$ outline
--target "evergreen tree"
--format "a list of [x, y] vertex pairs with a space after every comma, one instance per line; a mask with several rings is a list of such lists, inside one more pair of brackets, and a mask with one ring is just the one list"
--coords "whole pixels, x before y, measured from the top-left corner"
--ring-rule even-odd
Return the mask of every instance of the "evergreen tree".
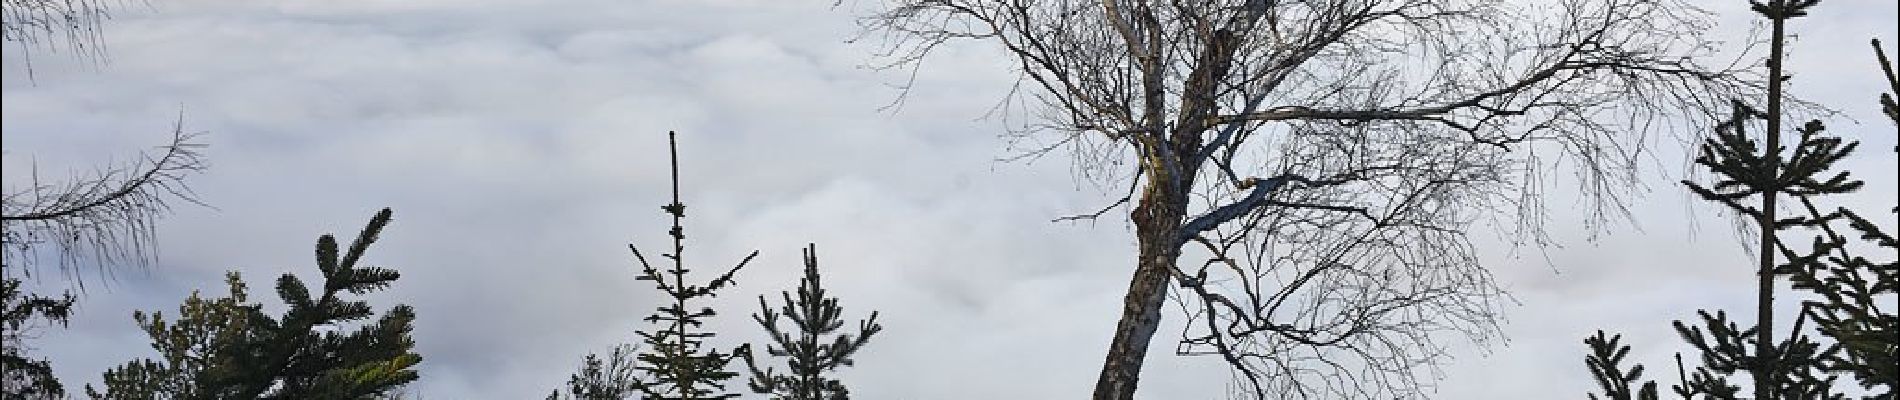
[[[644, 350], [634, 357], [633, 368], [637, 373], [628, 380], [589, 380], [585, 363], [582, 373], [570, 381], [570, 395], [587, 399], [588, 393], [598, 393], [605, 398], [623, 398], [627, 392], [614, 385], [625, 383], [644, 399], [724, 399], [738, 396], [726, 390], [725, 382], [739, 374], [727, 370], [727, 365], [741, 350], [730, 352], [708, 346], [706, 342], [717, 334], [701, 328], [706, 319], [718, 314], [711, 308], [692, 304], [716, 296], [717, 291], [733, 284], [733, 275], [759, 254], [755, 250], [729, 270], [702, 284], [687, 281], [687, 275], [692, 271], [686, 267], [683, 255], [685, 234], [682, 224], [685, 206], [679, 199], [679, 182], [676, 133], [669, 131], [669, 149], [671, 157], [672, 202], [661, 208], [673, 218], [669, 234], [673, 242], [673, 252], [662, 256], [671, 262], [671, 266], [663, 269], [650, 262], [636, 246], [628, 245], [642, 269], [638, 280], [649, 281], [671, 301], [643, 320], [655, 325], [654, 329], [635, 332], [641, 337]], [[572, 391], [576, 379], [586, 386], [591, 382], [605, 382], [610, 390], [576, 393]], [[610, 365], [619, 364], [617, 357], [610, 359]], [[558, 391], [549, 398], [560, 398]]]
[[1591, 347], [1592, 353], [1586, 357], [1586, 364], [1599, 386], [1604, 388], [1603, 398], [1594, 393], [1587, 395], [1592, 400], [1606, 399], [1611, 400], [1656, 400], [1658, 395], [1656, 382], [1641, 382], [1644, 367], [1638, 364], [1625, 371], [1622, 365], [1630, 350], [1629, 346], [1621, 344], [1621, 335], [1608, 336], [1600, 329], [1596, 335], [1586, 339], [1585, 343]]
[[68, 321], [75, 298], [70, 292], [56, 298], [27, 293], [21, 290], [22, 280], [9, 277], [0, 280], [0, 398], [13, 399], [56, 399], [65, 397], [64, 387], [53, 374], [49, 362], [44, 359], [34, 359], [25, 353], [25, 339], [34, 334], [40, 323], [57, 323], [63, 327]]
[[[1790, 336], [1781, 341], [1774, 341], [1773, 313], [1775, 282], [1804, 261], [1784, 256], [1785, 262], [1777, 262], [1787, 229], [1817, 226], [1818, 221], [1799, 217], [1784, 218], [1775, 212], [1775, 199], [1787, 196], [1805, 201], [1811, 196], [1848, 193], [1863, 185], [1843, 172], [1829, 174], [1832, 165], [1850, 153], [1856, 145], [1820, 134], [1826, 128], [1818, 121], [1811, 121], [1796, 129], [1799, 136], [1791, 151], [1784, 155], [1775, 129], [1769, 129], [1766, 150], [1749, 137], [1745, 128], [1755, 120], [1765, 118], [1770, 127], [1778, 126], [1778, 114], [1759, 112], [1736, 101], [1734, 118], [1719, 127], [1716, 138], [1706, 141], [1696, 162], [1723, 177], [1711, 188], [1685, 181], [1691, 190], [1707, 200], [1719, 202], [1754, 221], [1762, 241], [1759, 252], [1758, 322], [1746, 327], [1730, 320], [1725, 312], [1699, 311], [1700, 326], [1679, 321], [1673, 325], [1681, 337], [1700, 352], [1702, 363], [1676, 391], [1683, 396], [1708, 394], [1723, 399], [1738, 389], [1728, 378], [1742, 372], [1750, 376], [1755, 398], [1830, 398], [1832, 378], [1818, 369], [1819, 361], [1833, 356], [1836, 348], [1816, 341], [1804, 333], [1805, 315], [1798, 315]], [[1760, 196], [1760, 206], [1743, 203], [1743, 198]], [[1773, 19], [1775, 4], [1764, 8]], [[1783, 76], [1777, 67], [1773, 76]]]
[[[1804, 301], [1804, 317], [1813, 320], [1817, 331], [1839, 346], [1838, 351], [1818, 360], [1822, 371], [1849, 374], [1864, 388], [1878, 393], [1884, 385], [1887, 399], [1892, 399], [1900, 385], [1900, 317], [1892, 307], [1896, 295], [1900, 293], [1900, 256], [1884, 260], [1869, 259], [1867, 254], [1900, 254], [1900, 240], [1854, 210], [1841, 207], [1826, 213], [1816, 206], [1811, 196], [1797, 196], [1807, 216], [1799, 217], [1819, 228], [1821, 234], [1814, 238], [1809, 251], [1802, 253], [1781, 245], [1780, 249], [1791, 261], [1787, 272], [1794, 289], [1812, 293], [1816, 299]], [[1900, 132], [1900, 107], [1893, 97], [1900, 94], [1900, 76], [1876, 39], [1872, 44], [1891, 92], [1880, 95], [1883, 111]], [[1878, 250], [1871, 252], [1858, 251], [1867, 247], [1852, 247], [1850, 235]], [[1890, 211], [1900, 215], [1900, 205]], [[1837, 228], [1844, 222], [1846, 229]]]
[[[770, 335], [773, 342], [765, 346], [768, 356], [785, 358], [787, 373], [781, 375], [769, 367], [762, 370], [750, 350], [742, 353], [751, 374], [749, 386], [754, 392], [790, 400], [842, 400], [848, 398], [848, 390], [842, 382], [824, 375], [828, 372], [853, 364], [851, 357], [883, 328], [876, 321], [878, 313], [874, 310], [867, 320], [860, 321], [856, 336], [836, 332], [843, 326], [842, 311], [837, 299], [827, 296], [821, 284], [815, 245], [810, 245], [804, 252], [804, 273], [795, 300], [790, 292], [781, 292], [783, 304], [778, 312], [769, 307], [764, 296], [759, 297], [761, 312], [752, 316]], [[789, 332], [778, 325], [781, 316], [790, 320], [796, 330]]]
[[[1895, 350], [1900, 347], [1900, 322], [1891, 309], [1881, 308], [1883, 297], [1889, 303], [1900, 286], [1895, 261], [1874, 261], [1864, 257], [1837, 226], [1843, 222], [1863, 240], [1890, 252], [1896, 248], [1894, 237], [1846, 207], [1825, 213], [1815, 202], [1823, 197], [1853, 192], [1863, 185], [1844, 171], [1833, 171], [1834, 164], [1856, 150], [1857, 143], [1823, 135], [1825, 125], [1812, 120], [1796, 128], [1793, 146], [1782, 145], [1782, 83], [1789, 78], [1783, 71], [1786, 20], [1805, 15], [1817, 0], [1777, 0], [1754, 3], [1754, 10], [1769, 20], [1772, 26], [1768, 109], [1764, 112], [1735, 101], [1733, 118], [1719, 125], [1715, 137], [1703, 144], [1696, 162], [1716, 173], [1720, 179], [1709, 188], [1685, 180], [1690, 189], [1706, 200], [1719, 203], [1751, 219], [1760, 235], [1759, 256], [1758, 322], [1746, 327], [1729, 319], [1725, 312], [1699, 311], [1700, 324], [1674, 322], [1675, 331], [1700, 354], [1701, 365], [1688, 373], [1677, 359], [1680, 383], [1672, 388], [1683, 398], [1736, 399], [1745, 391], [1729, 379], [1744, 372], [1751, 379], [1753, 398], [1846, 399], [1833, 385], [1841, 375], [1853, 375], [1874, 399], [1895, 399]], [[1641, 376], [1641, 364], [1624, 371], [1620, 365], [1629, 348], [1601, 332], [1585, 341], [1593, 350], [1585, 361], [1606, 395], [1615, 399], [1655, 399], [1655, 383], [1637, 384]], [[1795, 289], [1810, 293], [1787, 338], [1774, 340], [1773, 310], [1776, 280], [1787, 276]], [[1807, 252], [1790, 247], [1792, 229], [1819, 230]], [[1877, 57], [1895, 94], [1900, 92], [1900, 80], [1875, 41]], [[1887, 115], [1900, 127], [1900, 108], [1895, 108], [1891, 93], [1881, 95]], [[1756, 122], [1767, 125], [1761, 146], [1746, 130]], [[1793, 200], [1800, 208], [1796, 212], [1777, 212], [1777, 200]], [[1821, 340], [1806, 335], [1810, 319]]]
[[161, 358], [135, 360], [104, 373], [104, 392], [87, 386], [87, 393], [95, 399], [251, 399], [359, 399], [392, 396], [397, 388], [418, 378], [413, 368], [420, 362], [410, 335], [415, 314], [410, 306], [396, 305], [377, 320], [349, 331], [340, 325], [370, 318], [374, 313], [366, 301], [342, 299], [343, 292], [360, 295], [385, 288], [401, 276], [394, 269], [356, 266], [391, 217], [390, 209], [380, 211], [344, 253], [332, 235], [322, 235], [316, 246], [317, 266], [325, 281], [315, 293], [293, 274], [285, 274], [276, 281], [277, 293], [289, 307], [280, 318], [267, 315], [260, 304], [249, 302], [247, 286], [236, 271], [227, 274], [228, 295], [207, 300], [195, 292], [180, 307], [177, 319], [168, 321], [161, 312], [134, 312], [134, 318], [150, 337]]

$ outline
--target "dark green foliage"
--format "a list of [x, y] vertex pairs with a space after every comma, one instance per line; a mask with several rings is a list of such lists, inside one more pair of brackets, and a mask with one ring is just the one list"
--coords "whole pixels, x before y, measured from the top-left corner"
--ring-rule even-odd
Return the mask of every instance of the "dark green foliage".
[[[749, 386], [755, 393], [770, 394], [779, 399], [798, 400], [840, 400], [849, 398], [847, 388], [838, 380], [825, 376], [827, 372], [852, 364], [852, 356], [883, 328], [876, 321], [878, 313], [874, 310], [869, 318], [860, 322], [856, 335], [836, 332], [843, 326], [842, 311], [836, 298], [827, 297], [821, 283], [815, 244], [804, 250], [805, 267], [796, 298], [789, 292], [780, 292], [784, 303], [778, 311], [773, 311], [762, 295], [759, 299], [761, 311], [752, 317], [771, 335], [772, 343], [765, 346], [768, 356], [785, 358], [788, 373], [780, 374], [768, 367], [762, 371], [750, 350], [742, 353], [751, 374]], [[779, 327], [780, 316], [790, 320], [796, 330], [789, 332]]]
[[[1878, 39], [1873, 39], [1871, 43], [1875, 50], [1877, 59], [1884, 75], [1887, 79], [1889, 84], [1889, 92], [1881, 94], [1879, 99], [1883, 111], [1897, 127], [1900, 127], [1900, 102], [1896, 102], [1896, 97], [1900, 97], [1900, 74], [1896, 73], [1895, 63], [1890, 59], [1881, 47]], [[1895, 152], [1900, 154], [1900, 145], [1896, 145]], [[1900, 214], [1900, 207], [1896, 207], [1895, 212]]]
[[252, 361], [246, 353], [266, 336], [256, 324], [266, 323], [259, 306], [249, 302], [247, 286], [236, 272], [226, 275], [228, 294], [223, 298], [205, 299], [195, 290], [179, 308], [177, 322], [168, 322], [161, 313], [134, 312], [134, 320], [153, 340], [153, 346], [160, 354], [159, 360], [143, 359], [134, 361], [105, 373], [103, 394], [88, 386], [87, 391], [92, 398], [126, 399], [174, 398], [179, 399], [203, 399], [236, 396], [244, 388], [238, 387], [246, 372], [240, 363]]
[[[1841, 376], [1852, 376], [1872, 399], [1896, 399], [1895, 350], [1900, 347], [1900, 320], [1889, 307], [1900, 285], [1895, 259], [1875, 262], [1864, 255], [1869, 246], [1890, 257], [1898, 248], [1894, 237], [1849, 208], [1823, 211], [1816, 200], [1857, 191], [1863, 184], [1845, 171], [1834, 171], [1835, 164], [1857, 150], [1857, 143], [1823, 135], [1826, 128], [1819, 120], [1797, 126], [1791, 147], [1780, 143], [1782, 62], [1785, 20], [1803, 15], [1817, 0], [1754, 2], [1754, 10], [1773, 23], [1768, 111], [1760, 111], [1735, 101], [1733, 117], [1718, 126], [1715, 137], [1702, 144], [1696, 163], [1714, 171], [1719, 178], [1711, 187], [1685, 181], [1692, 192], [1746, 216], [1761, 234], [1759, 276], [1758, 321], [1748, 327], [1730, 320], [1725, 312], [1698, 311], [1699, 323], [1674, 322], [1675, 331], [1700, 354], [1700, 365], [1682, 375], [1674, 391], [1683, 398], [1737, 399], [1743, 397], [1743, 388], [1730, 381], [1738, 374], [1748, 374], [1755, 398], [1794, 399], [1848, 399], [1834, 384]], [[1585, 361], [1607, 395], [1621, 399], [1630, 396], [1629, 387], [1640, 378], [1640, 364], [1621, 376], [1618, 367], [1628, 349], [1600, 333], [1587, 341], [1594, 351]], [[1788, 338], [1773, 340], [1774, 281], [1784, 277], [1791, 281], [1794, 289], [1807, 294]], [[1894, 105], [1891, 94], [1900, 92], [1900, 79], [1875, 41], [1876, 53], [1893, 92], [1880, 96], [1885, 111], [1900, 128], [1900, 108]], [[1805, 252], [1791, 247], [1793, 230], [1818, 231]], [[1768, 126], [1761, 143], [1746, 130], [1757, 123]], [[1793, 211], [1776, 212], [1776, 200], [1792, 200]], [[1867, 243], [1863, 246], [1853, 245], [1850, 236]]]
[[[1762, 357], [1753, 352], [1758, 339], [1757, 327], [1742, 328], [1720, 311], [1712, 315], [1706, 311], [1698, 311], [1703, 325], [1692, 325], [1679, 321], [1673, 323], [1678, 334], [1701, 354], [1702, 365], [1695, 368], [1674, 391], [1685, 398], [1740, 399], [1741, 388], [1728, 379], [1738, 373], [1748, 373], [1753, 377], [1760, 376], [1755, 367], [1765, 362], [1770, 366], [1767, 373], [1774, 378], [1769, 389], [1773, 398], [1815, 399], [1844, 399], [1844, 395], [1832, 394], [1832, 383], [1837, 379], [1816, 368], [1818, 361], [1833, 354], [1833, 347], [1820, 345], [1805, 334], [1794, 335], [1778, 344], [1770, 357]], [[1795, 332], [1801, 332], [1799, 319]]]
[[589, 400], [615, 400], [629, 398], [638, 393], [635, 365], [637, 352], [631, 345], [621, 345], [615, 347], [612, 353], [604, 360], [599, 356], [591, 354], [584, 359], [581, 370], [570, 376], [565, 393], [558, 389], [547, 398], [553, 400], [565, 398]]
[[1641, 384], [1639, 389], [1632, 391], [1630, 387], [1641, 379], [1644, 367], [1640, 365], [1633, 366], [1627, 372], [1623, 370], [1621, 364], [1630, 351], [1629, 346], [1620, 344], [1621, 335], [1606, 338], [1606, 334], [1600, 329], [1595, 336], [1586, 339], [1585, 343], [1591, 347], [1593, 353], [1586, 358], [1586, 363], [1597, 382], [1604, 391], [1604, 398], [1594, 393], [1588, 395], [1591, 400], [1603, 399], [1618, 400], [1657, 400], [1657, 385], [1653, 382], [1646, 382]]
[[[1784, 218], [1772, 213], [1772, 205], [1756, 206], [1740, 200], [1778, 196], [1804, 200], [1819, 195], [1850, 193], [1863, 185], [1844, 172], [1830, 172], [1834, 164], [1852, 152], [1858, 145], [1820, 134], [1826, 128], [1818, 121], [1811, 121], [1796, 129], [1799, 136], [1791, 152], [1763, 150], [1745, 128], [1768, 115], [1736, 102], [1733, 118], [1718, 126], [1716, 137], [1706, 141], [1696, 161], [1721, 177], [1711, 188], [1684, 181], [1691, 190], [1707, 200], [1718, 202], [1754, 221], [1770, 247], [1782, 244], [1780, 231], [1821, 225], [1825, 222], [1802, 217]], [[1817, 369], [1819, 360], [1834, 356], [1835, 348], [1817, 342], [1801, 332], [1806, 316], [1798, 316], [1796, 327], [1787, 339], [1764, 346], [1764, 340], [1772, 340], [1760, 324], [1744, 327], [1729, 320], [1725, 312], [1700, 311], [1699, 325], [1678, 321], [1673, 324], [1680, 336], [1699, 352], [1702, 363], [1676, 391], [1683, 396], [1709, 396], [1732, 399], [1737, 389], [1727, 378], [1738, 373], [1749, 373], [1758, 390], [1779, 398], [1827, 398], [1834, 378]], [[1790, 256], [1785, 263], [1771, 265], [1763, 279], [1784, 275], [1805, 262]], [[1764, 310], [1772, 306], [1772, 295], [1767, 295]], [[1764, 263], [1773, 263], [1772, 253], [1763, 256]]]
[[732, 268], [704, 284], [691, 284], [685, 279], [690, 270], [685, 267], [683, 256], [685, 232], [681, 224], [686, 206], [679, 201], [676, 141], [673, 133], [669, 131], [669, 142], [673, 150], [673, 202], [661, 208], [672, 216], [673, 224], [668, 234], [673, 238], [673, 253], [661, 255], [672, 262], [671, 268], [661, 270], [648, 261], [635, 246], [629, 246], [642, 268], [639, 280], [649, 281], [674, 301], [643, 320], [658, 325], [660, 329], [636, 332], [642, 338], [646, 349], [635, 358], [640, 362], [635, 368], [647, 376], [634, 386], [648, 399], [719, 399], [736, 397], [737, 394], [726, 392], [724, 382], [738, 375], [725, 369], [734, 355], [706, 346], [705, 342], [716, 334], [699, 329], [706, 319], [717, 315], [709, 306], [692, 310], [689, 302], [715, 296], [716, 291], [733, 283], [732, 276], [758, 254], [755, 250]]
[[[671, 266], [664, 269], [656, 267], [634, 246], [628, 245], [642, 269], [638, 280], [649, 281], [671, 301], [643, 320], [655, 325], [654, 329], [635, 332], [642, 338], [643, 351], [636, 355], [632, 368], [638, 372], [628, 382], [637, 394], [646, 399], [719, 399], [732, 398], [739, 395], [727, 391], [724, 382], [739, 375], [726, 369], [729, 362], [736, 357], [736, 352], [728, 352], [706, 345], [706, 341], [714, 337], [715, 333], [702, 329], [705, 320], [718, 314], [711, 308], [688, 304], [716, 296], [716, 292], [733, 284], [733, 275], [759, 254], [755, 250], [730, 269], [703, 284], [688, 282], [687, 277], [691, 270], [686, 268], [683, 256], [685, 235], [682, 224], [685, 206], [679, 199], [676, 139], [674, 133], [669, 132], [669, 143], [672, 156], [673, 201], [661, 208], [674, 220], [669, 232], [673, 242], [673, 252], [661, 256], [671, 261]], [[626, 392], [610, 390], [601, 393], [618, 394]], [[586, 376], [584, 363], [582, 376]]]
[[385, 288], [401, 276], [394, 270], [356, 265], [388, 222], [392, 212], [383, 208], [342, 254], [333, 235], [323, 235], [316, 246], [317, 266], [325, 279], [316, 292], [290, 273], [277, 280], [277, 293], [289, 308], [277, 319], [264, 313], [260, 304], [249, 302], [246, 284], [236, 272], [227, 274], [228, 295], [208, 300], [194, 292], [180, 307], [176, 321], [168, 321], [161, 312], [135, 312], [134, 318], [150, 337], [162, 358], [137, 360], [105, 372], [103, 393], [88, 386], [87, 393], [95, 399], [223, 399], [244, 398], [295, 399], [353, 399], [385, 397], [418, 377], [413, 369], [420, 361], [410, 335], [415, 314], [406, 304], [393, 307], [380, 318], [353, 330], [341, 329], [342, 324], [370, 319], [374, 314], [366, 301], [341, 299], [342, 292], [359, 295]]
[[[1854, 210], [1841, 208], [1825, 213], [1808, 197], [1798, 197], [1808, 215], [1797, 219], [1817, 227], [1822, 234], [1814, 238], [1807, 253], [1798, 252], [1783, 245], [1780, 250], [1792, 260], [1785, 271], [1796, 290], [1811, 293], [1816, 298], [1803, 302], [1804, 316], [1814, 321], [1816, 330], [1836, 343], [1840, 350], [1817, 360], [1822, 370], [1850, 375], [1865, 389], [1877, 392], [1884, 386], [1889, 400], [1900, 385], [1900, 359], [1895, 358], [1900, 349], [1900, 316], [1896, 316], [1893, 301], [1900, 292], [1900, 256], [1878, 261], [1881, 256], [1891, 257], [1900, 252], [1900, 240]], [[1894, 103], [1893, 96], [1900, 93], [1900, 76], [1896, 76], [1893, 66], [1876, 39], [1873, 44], [1891, 91], [1880, 96], [1882, 106], [1896, 128], [1900, 128], [1900, 107]], [[1873, 249], [1851, 246], [1855, 238]], [[1900, 206], [1892, 211], [1900, 214]]]
[[24, 339], [35, 331], [39, 323], [57, 323], [63, 327], [70, 317], [75, 298], [71, 293], [65, 293], [62, 297], [52, 298], [24, 292], [21, 288], [22, 281], [16, 278], [6, 277], [0, 280], [0, 361], [0, 398], [13, 399], [49, 399], [64, 398], [65, 392], [64, 387], [53, 374], [49, 362], [44, 359], [34, 359], [25, 353]]
[[[1706, 140], [1695, 162], [1708, 168], [1721, 177], [1714, 185], [1706, 188], [1692, 181], [1682, 182], [1704, 199], [1718, 202], [1753, 219], [1764, 217], [1764, 209], [1743, 203], [1739, 200], [1766, 194], [1794, 196], [1798, 197], [1852, 192], [1862, 186], [1861, 182], [1849, 179], [1847, 172], [1843, 171], [1825, 179], [1816, 179], [1858, 146], [1854, 143], [1843, 144], [1840, 138], [1820, 136], [1825, 127], [1820, 121], [1810, 121], [1797, 130], [1801, 136], [1792, 154], [1784, 161], [1780, 151], [1772, 153], [1763, 152], [1745, 129], [1753, 121], [1765, 118], [1765, 114], [1738, 102], [1732, 103], [1735, 109], [1732, 119], [1718, 126], [1716, 138]], [[1774, 219], [1767, 228], [1778, 231], [1796, 227], [1813, 226], [1813, 221], [1801, 218]]]

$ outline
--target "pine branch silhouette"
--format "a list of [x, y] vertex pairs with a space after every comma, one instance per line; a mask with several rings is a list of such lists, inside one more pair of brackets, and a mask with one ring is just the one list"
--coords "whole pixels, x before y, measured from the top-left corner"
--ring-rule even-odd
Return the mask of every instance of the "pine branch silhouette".
[[421, 362], [410, 335], [416, 311], [406, 305], [396, 305], [378, 319], [353, 329], [336, 329], [342, 324], [369, 319], [374, 313], [367, 301], [345, 299], [343, 293], [359, 295], [382, 290], [401, 277], [396, 270], [358, 265], [360, 260], [392, 217], [387, 207], [374, 216], [347, 250], [341, 249], [332, 234], [319, 237], [316, 248], [317, 267], [324, 281], [316, 292], [293, 274], [285, 274], [276, 281], [276, 291], [288, 309], [277, 319], [265, 314], [261, 305], [249, 301], [247, 285], [236, 271], [226, 274], [227, 296], [207, 300], [195, 292], [178, 309], [177, 319], [168, 320], [161, 312], [134, 312], [134, 320], [149, 335], [162, 358], [135, 360], [104, 373], [103, 392], [88, 385], [86, 392], [94, 399], [350, 399], [386, 396], [419, 377], [414, 368]]

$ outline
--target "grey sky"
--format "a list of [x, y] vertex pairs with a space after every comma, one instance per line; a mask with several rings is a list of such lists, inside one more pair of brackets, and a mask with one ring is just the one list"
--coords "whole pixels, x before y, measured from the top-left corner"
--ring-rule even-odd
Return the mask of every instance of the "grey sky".
[[[756, 248], [763, 254], [721, 301], [723, 339], [756, 340], [749, 317], [755, 296], [794, 286], [803, 244], [817, 242], [828, 282], [854, 318], [880, 309], [888, 327], [846, 375], [853, 391], [868, 399], [1078, 398], [1092, 386], [1132, 265], [1132, 235], [1124, 222], [1052, 225], [1050, 218], [1097, 208], [1114, 198], [1075, 176], [1062, 154], [1031, 163], [994, 162], [1013, 151], [997, 136], [1004, 124], [980, 118], [1010, 89], [1009, 61], [986, 46], [952, 46], [928, 61], [901, 110], [883, 113], [904, 73], [863, 69], [872, 48], [844, 41], [855, 32], [851, 12], [822, 2], [577, 0], [291, 1], [263, 2], [192, 0], [121, 11], [106, 26], [110, 63], [97, 68], [63, 57], [34, 54], [35, 81], [27, 81], [18, 48], [4, 49], [5, 176], [10, 189], [35, 160], [43, 175], [59, 176], [160, 143], [181, 108], [187, 129], [208, 131], [210, 171], [190, 181], [214, 208], [182, 207], [160, 225], [162, 259], [152, 270], [125, 271], [86, 292], [70, 329], [52, 332], [38, 346], [69, 386], [97, 381], [103, 369], [151, 352], [130, 318], [133, 309], [172, 310], [192, 289], [221, 292], [220, 273], [241, 270], [257, 289], [286, 270], [309, 277], [311, 244], [322, 233], [352, 234], [380, 207], [394, 207], [395, 220], [366, 260], [405, 273], [374, 305], [414, 304], [422, 379], [413, 387], [428, 399], [534, 399], [561, 383], [584, 355], [637, 339], [631, 332], [655, 304], [624, 245], [658, 249], [665, 238], [665, 131], [680, 131], [690, 258], [719, 269]], [[1743, 311], [1752, 289], [1744, 255], [1727, 222], [1673, 184], [1684, 169], [1678, 150], [1663, 150], [1646, 198], [1636, 204], [1641, 230], [1622, 223], [1592, 243], [1581, 228], [1557, 228], [1558, 250], [1511, 249], [1483, 230], [1484, 255], [1521, 304], [1509, 308], [1508, 341], [1482, 351], [1456, 342], [1458, 358], [1441, 372], [1440, 399], [1506, 399], [1580, 396], [1592, 386], [1581, 362], [1583, 338], [1600, 328], [1633, 335], [1637, 359], [1660, 366], [1677, 347], [1667, 322], [1710, 306]], [[1871, 184], [1856, 204], [1895, 204], [1894, 131], [1875, 113], [1876, 74], [1866, 39], [1896, 40], [1893, 2], [1836, 0], [1796, 23], [1796, 93], [1843, 111], [1829, 127], [1866, 145], [1849, 167]], [[1171, 338], [1182, 316], [1171, 313], [1141, 381], [1143, 398], [1221, 398], [1228, 374], [1216, 359], [1173, 357]], [[1738, 0], [1707, 6], [1724, 15], [1722, 32], [1743, 32], [1746, 6]], [[1568, 227], [1584, 219], [1558, 197], [1551, 223]]]

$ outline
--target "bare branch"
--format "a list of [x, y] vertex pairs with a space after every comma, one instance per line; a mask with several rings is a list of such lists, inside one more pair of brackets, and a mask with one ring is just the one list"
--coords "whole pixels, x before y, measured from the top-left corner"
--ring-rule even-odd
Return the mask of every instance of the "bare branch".
[[57, 255], [62, 272], [73, 273], [79, 262], [90, 259], [106, 264], [123, 261], [148, 266], [156, 256], [153, 246], [156, 219], [170, 211], [169, 200], [174, 199], [202, 205], [185, 181], [186, 177], [206, 168], [199, 151], [205, 145], [194, 140], [200, 134], [184, 132], [181, 117], [174, 126], [172, 140], [160, 148], [158, 154], [142, 156], [139, 162], [124, 167], [108, 169], [92, 177], [54, 184], [42, 184], [36, 173], [29, 188], [9, 188], [0, 211], [0, 226], [4, 227], [4, 253], [8, 259], [36, 259], [36, 245], [49, 244]]
[[111, 18], [111, 6], [100, 0], [5, 0], [0, 5], [0, 38], [5, 42], [18, 45], [24, 58], [29, 80], [33, 76], [32, 53], [41, 50], [50, 51], [69, 50], [74, 57], [86, 61], [103, 62], [105, 58], [102, 23]]

